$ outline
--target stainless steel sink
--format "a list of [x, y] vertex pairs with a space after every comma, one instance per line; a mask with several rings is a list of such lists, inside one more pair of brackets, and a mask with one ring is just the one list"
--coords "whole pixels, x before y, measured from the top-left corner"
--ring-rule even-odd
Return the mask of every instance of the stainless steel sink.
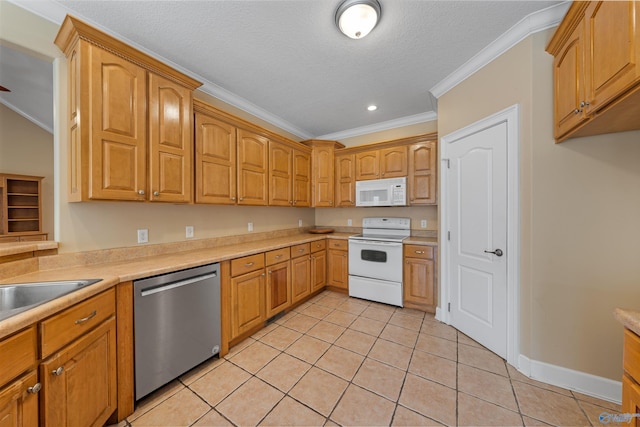
[[0, 285], [0, 320], [10, 317], [21, 312], [59, 297], [102, 280], [103, 279], [85, 279], [81, 280], [77, 280], [46, 282], [38, 282], [4, 285]]

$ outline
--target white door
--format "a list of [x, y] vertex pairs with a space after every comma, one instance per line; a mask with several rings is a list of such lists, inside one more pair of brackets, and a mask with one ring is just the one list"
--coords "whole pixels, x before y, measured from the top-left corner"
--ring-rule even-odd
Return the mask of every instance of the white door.
[[446, 149], [449, 160], [446, 195], [449, 204], [446, 215], [450, 239], [448, 243], [450, 308], [449, 319], [453, 326], [505, 359], [507, 352], [507, 262], [509, 255], [507, 244], [507, 150], [508, 133], [507, 123], [503, 121], [475, 131], [447, 143]]

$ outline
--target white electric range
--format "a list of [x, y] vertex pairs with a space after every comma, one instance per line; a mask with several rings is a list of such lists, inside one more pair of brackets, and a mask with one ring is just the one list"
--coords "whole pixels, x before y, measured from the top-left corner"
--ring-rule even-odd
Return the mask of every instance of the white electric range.
[[349, 295], [355, 297], [402, 307], [403, 303], [403, 244], [403, 240], [410, 236], [410, 218], [380, 217], [370, 217], [362, 219], [363, 234], [349, 237]]

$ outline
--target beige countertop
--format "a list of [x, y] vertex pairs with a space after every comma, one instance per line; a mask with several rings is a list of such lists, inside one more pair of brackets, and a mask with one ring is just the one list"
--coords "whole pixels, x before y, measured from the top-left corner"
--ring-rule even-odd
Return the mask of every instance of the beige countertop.
[[614, 317], [626, 328], [634, 332], [635, 334], [640, 335], [640, 312], [631, 310], [616, 308], [614, 311]]
[[405, 244], [410, 244], [428, 246], [437, 246], [438, 242], [437, 238], [433, 237], [423, 237], [411, 236], [403, 240], [404, 245]]
[[[98, 263], [47, 270], [42, 270], [2, 280], [0, 284], [101, 278], [101, 281], [6, 319], [0, 321], [0, 339], [8, 335], [56, 313], [76, 303], [95, 295], [120, 283], [212, 263], [224, 261], [290, 246], [328, 238], [345, 240], [354, 233], [337, 232], [329, 234], [313, 234], [305, 233], [297, 235], [273, 238], [257, 241], [150, 256], [123, 261]], [[15, 253], [57, 248], [57, 242], [35, 242], [33, 243], [13, 244], [5, 251]], [[406, 239], [405, 243], [429, 245], [436, 245], [436, 238], [417, 237]]]
[[54, 241], [36, 241], [32, 242], [22, 242], [0, 243], [0, 257], [44, 250], [57, 249], [58, 247], [58, 243]]

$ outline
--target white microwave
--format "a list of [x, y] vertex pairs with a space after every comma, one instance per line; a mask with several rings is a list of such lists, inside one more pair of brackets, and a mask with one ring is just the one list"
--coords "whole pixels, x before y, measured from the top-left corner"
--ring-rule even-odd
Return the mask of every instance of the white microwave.
[[382, 179], [360, 181], [356, 181], [356, 206], [406, 206], [406, 177]]

